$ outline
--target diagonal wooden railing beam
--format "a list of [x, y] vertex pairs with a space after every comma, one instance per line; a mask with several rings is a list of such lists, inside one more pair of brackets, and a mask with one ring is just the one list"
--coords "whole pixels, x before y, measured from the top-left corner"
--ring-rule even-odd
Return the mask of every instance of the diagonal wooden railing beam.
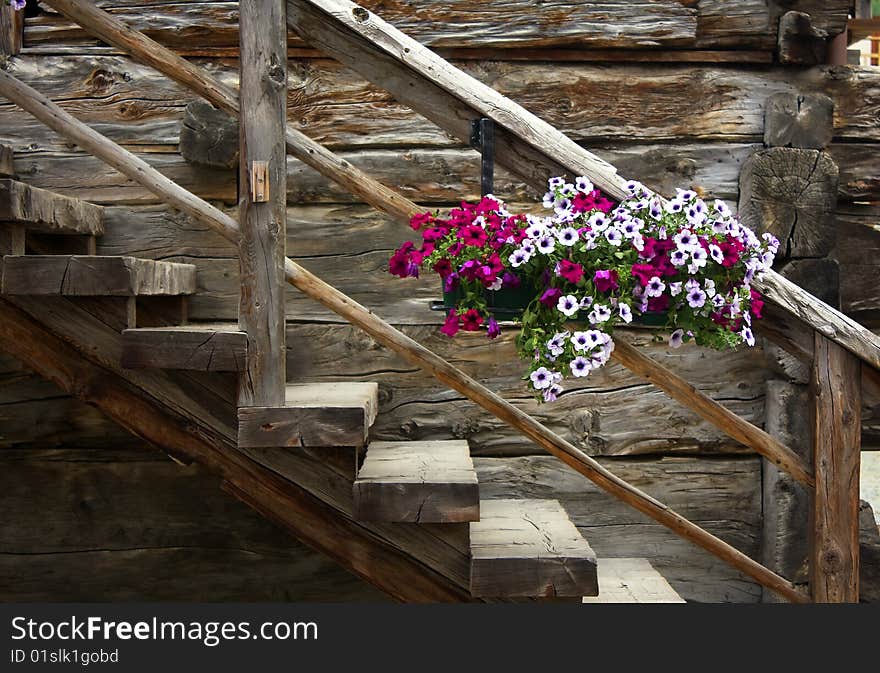
[[[469, 141], [471, 121], [485, 116], [496, 122], [495, 146], [497, 162], [542, 192], [549, 177], [563, 174], [588, 176], [597, 186], [616, 198], [624, 197], [626, 179], [618, 174], [614, 167], [580, 146], [560, 131], [487, 85], [474, 78], [367, 10], [347, 0], [288, 0], [288, 25], [306, 41], [390, 92], [396, 98], [465, 143]], [[844, 347], [872, 367], [880, 370], [880, 337], [771, 270], [753, 283], [766, 298], [810, 324], [815, 330]]]
[[[104, 40], [195, 91], [219, 107], [233, 114], [239, 115], [239, 106], [236, 94], [207, 73], [90, 3], [82, 0], [49, 0], [50, 4], [73, 20], [84, 24], [84, 28]], [[795, 453], [758, 428], [737, 416], [678, 378], [678, 386], [663, 388], [670, 396], [694, 410], [736, 440], [742, 442], [792, 474], [802, 483], [811, 487], [812, 479], [806, 465]], [[371, 192], [372, 205], [392, 215], [407, 219], [416, 206], [386, 187], [381, 186], [380, 192]], [[642, 355], [638, 360], [641, 374], [648, 372], [651, 381], [666, 381], [668, 370]], [[609, 174], [607, 185], [615, 185], [619, 182], [614, 169], [597, 158], [589, 154], [591, 171], [601, 170]], [[290, 134], [297, 133], [288, 128], [288, 149], [291, 145]], [[317, 26], [312, 26], [314, 35], [322, 34]], [[370, 189], [374, 186], [364, 182], [358, 186]], [[400, 211], [400, 203], [408, 204], [404, 212]], [[333, 178], [319, 165], [315, 168]], [[389, 198], [389, 193], [398, 198]]]
[[[793, 602], [806, 603], [810, 598], [787, 580], [615, 475], [585, 453], [436, 354], [408, 337], [341, 292], [288, 258], [285, 263], [285, 274], [289, 283], [372, 336], [378, 341], [494, 415], [609, 493], [723, 560], [764, 586]], [[141, 185], [164, 201], [214, 229], [233, 242], [237, 241], [239, 231], [237, 222], [228, 215], [182, 188], [142, 160], [73, 117], [35, 90], [4, 71], [0, 71], [0, 93], [52, 129]]]
[[[43, 0], [49, 5], [106, 43], [119, 49], [136, 60], [153, 68], [201, 96], [218, 108], [236, 117], [240, 117], [240, 106], [237, 92], [223, 84], [204, 70], [193, 64], [86, 0]], [[367, 203], [397, 218], [408, 222], [411, 217], [422, 209], [410, 200], [381, 183], [294, 128], [287, 126], [285, 137], [287, 152], [361, 198]]]

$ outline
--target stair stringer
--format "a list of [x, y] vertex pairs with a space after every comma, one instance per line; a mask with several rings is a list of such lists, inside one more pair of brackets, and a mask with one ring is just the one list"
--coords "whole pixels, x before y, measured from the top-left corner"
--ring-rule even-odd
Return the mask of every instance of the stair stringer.
[[101, 410], [116, 423], [158, 447], [181, 463], [198, 463], [224, 480], [224, 489], [307, 544], [396, 599], [409, 602], [460, 602], [473, 600], [468, 591], [468, 561], [466, 549], [457, 549], [424, 526], [364, 524], [351, 517], [351, 477], [333, 469], [328, 463], [305, 452], [285, 462], [285, 478], [236, 449], [233, 404], [225, 395], [212, 395], [197, 377], [176, 373], [124, 370], [118, 364], [122, 346], [121, 334], [69, 300], [61, 298], [0, 300], [0, 348], [67, 392]]

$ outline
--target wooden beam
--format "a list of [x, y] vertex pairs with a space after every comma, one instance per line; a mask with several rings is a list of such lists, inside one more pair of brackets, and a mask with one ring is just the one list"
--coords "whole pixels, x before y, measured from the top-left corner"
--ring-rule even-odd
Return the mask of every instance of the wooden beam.
[[597, 565], [595, 554], [557, 500], [529, 500], [500, 499], [481, 501], [481, 520], [470, 524], [471, 568], [471, 592], [474, 596], [491, 597], [571, 597], [596, 596], [598, 592]]
[[274, 474], [237, 451], [230, 439], [194, 424], [191, 419], [171, 411], [170, 407], [89, 358], [11, 303], [0, 299], [0, 347], [66, 392], [95, 406], [117, 423], [160, 448], [185, 460], [199, 462], [226, 480], [231, 493], [256, 510], [279, 524], [306, 544], [327, 555], [347, 569], [401, 601], [434, 602], [471, 601], [466, 590], [344, 515], [303, 488]]
[[[235, 92], [201, 69], [86, 0], [43, 0], [49, 5], [83, 27], [90, 33], [141, 62], [152, 67], [203, 97], [217, 107], [237, 117], [240, 113], [238, 97]], [[309, 138], [292, 127], [287, 127], [285, 135], [287, 152], [344, 187], [370, 204], [406, 222], [423, 209]]]
[[[620, 479], [588, 455], [442, 358], [396, 329], [364, 307], [288, 258], [285, 262], [285, 273], [288, 282], [439, 380], [470, 399], [521, 433], [611, 494], [722, 559], [790, 601], [804, 602], [809, 599], [788, 581], [646, 494]], [[0, 69], [0, 93], [50, 127], [115, 168], [168, 203], [213, 228], [221, 235], [237, 243], [239, 226], [231, 217], [190, 193], [129, 152], [74, 118], [38, 92]]]
[[166, 295], [193, 294], [196, 289], [196, 269], [194, 265], [124, 257], [61, 255], [22, 255], [4, 257], [2, 281], [2, 293], [15, 295], [111, 296]]
[[648, 357], [619, 336], [615, 341], [615, 348], [612, 357], [630, 370], [644, 378], [736, 440], [750, 447], [807, 486], [814, 486], [814, 480], [808, 465], [792, 450], [773, 437], [727, 409], [722, 405], [696, 389], [679, 375]]
[[15, 176], [13, 161], [14, 157], [13, 149], [7, 145], [0, 145], [0, 178], [11, 178]]
[[28, 230], [52, 234], [101, 236], [104, 232], [103, 219], [103, 208], [79, 199], [64, 196], [11, 179], [0, 179], [0, 221], [15, 222], [26, 225]]
[[286, 256], [286, 158], [284, 134], [286, 124], [287, 80], [285, 5], [283, 0], [242, 0], [239, 5], [240, 25], [240, 94], [241, 98], [239, 204], [240, 237], [239, 242], [240, 287], [239, 328], [248, 335], [247, 369], [239, 376], [238, 407], [279, 407], [284, 405], [286, 377], [286, 345], [284, 293], [284, 260]]
[[[588, 176], [594, 183], [615, 198], [623, 198], [626, 179], [618, 175], [614, 167], [584, 149], [546, 122], [454, 66], [370, 12], [347, 0], [288, 0], [288, 20], [291, 28], [333, 57], [389, 91], [401, 102], [408, 105], [465, 143], [469, 140], [471, 120], [486, 116], [496, 122], [496, 157], [498, 162], [536, 188], [545, 190], [547, 177], [563, 174]], [[880, 337], [786, 280], [772, 270], [753, 283], [769, 300], [794, 313], [874, 367], [880, 369]]]
[[860, 421], [861, 403], [859, 361], [845, 350], [820, 334], [816, 334], [812, 387], [814, 399], [814, 459], [816, 475], [813, 533], [811, 556], [811, 591], [814, 602], [829, 603], [856, 603], [859, 599], [859, 509]]
[[23, 42], [24, 14], [23, 10], [16, 10], [4, 0], [0, 4], [0, 55], [5, 56], [17, 56], [21, 51]]
[[355, 518], [359, 520], [372, 521], [426, 523], [450, 523], [476, 521], [480, 519], [478, 482], [467, 440], [462, 440], [436, 441], [371, 442], [353, 488]]
[[152, 368], [239, 372], [246, 367], [247, 335], [236, 330], [235, 326], [191, 325], [148, 328], [128, 329], [123, 334], [122, 366], [126, 368]]

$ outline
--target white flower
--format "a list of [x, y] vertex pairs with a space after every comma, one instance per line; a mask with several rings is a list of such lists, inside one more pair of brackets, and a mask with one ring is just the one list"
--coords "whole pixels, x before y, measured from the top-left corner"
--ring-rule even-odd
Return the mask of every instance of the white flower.
[[538, 251], [544, 254], [549, 254], [555, 249], [556, 241], [554, 237], [550, 235], [545, 235], [538, 239], [537, 240], [537, 245]]
[[610, 228], [605, 231], [605, 237], [610, 244], [614, 246], [620, 246], [622, 242], [623, 238], [620, 232], [615, 228]]
[[683, 250], [679, 249], [671, 252], [670, 257], [670, 262], [675, 266], [684, 266], [687, 261], [687, 253]]
[[551, 371], [544, 367], [541, 367], [530, 374], [530, 378], [535, 389], [540, 390], [548, 388], [553, 384], [552, 375]]
[[543, 400], [546, 402], [554, 402], [557, 400], [559, 395], [563, 393], [563, 389], [559, 384], [554, 383], [548, 388], [543, 390]]
[[572, 295], [565, 295], [560, 297], [557, 304], [557, 309], [567, 317], [570, 317], [576, 314], [580, 308], [578, 299]]
[[755, 338], [752, 331], [749, 327], [743, 327], [740, 333], [740, 335], [748, 346], [755, 346]]
[[672, 348], [677, 349], [682, 345], [683, 341], [683, 337], [684, 333], [682, 329], [679, 329], [674, 331], [671, 335], [669, 340], [669, 344]]
[[673, 297], [678, 296], [682, 291], [682, 282], [674, 282], [669, 284], [670, 295]]
[[602, 323], [610, 319], [611, 313], [609, 307], [601, 304], [596, 304], [593, 309], [589, 314], [588, 319], [591, 324], [597, 324]]
[[692, 190], [683, 190], [679, 188], [676, 188], [677, 198], [686, 203], [696, 198], [697, 196], [696, 192]]
[[513, 268], [517, 268], [529, 260], [530, 255], [520, 248], [511, 253], [508, 259]]
[[572, 373], [575, 377], [584, 377], [588, 376], [592, 368], [591, 361], [582, 356], [578, 356], [571, 361], [570, 366]]
[[691, 261], [688, 265], [688, 271], [692, 274], [697, 274], [698, 269], [706, 266], [707, 255], [706, 251], [701, 248], [696, 248], [691, 253]]
[[720, 200], [715, 200], [713, 205], [717, 213], [723, 218], [728, 218], [731, 214], [730, 209], [724, 201]]
[[618, 306], [618, 312], [622, 320], [626, 323], [630, 323], [633, 317], [631, 309], [629, 305], [621, 302]]
[[678, 213], [682, 211], [684, 206], [683, 202], [678, 199], [672, 199], [666, 203], [665, 209], [669, 213], [674, 214]]
[[666, 287], [662, 280], [657, 276], [653, 276], [648, 282], [645, 288], [645, 292], [648, 297], [660, 297], [663, 293]]
[[563, 177], [553, 177], [548, 180], [548, 185], [551, 190], [554, 190], [563, 186], [565, 182]]
[[557, 238], [562, 245], [569, 247], [573, 245], [577, 242], [579, 236], [577, 230], [571, 227], [567, 227], [557, 232]]
[[715, 244], [709, 244], [709, 254], [716, 263], [722, 264], [724, 260], [724, 256], [723, 252], [720, 247]]
[[594, 185], [586, 176], [581, 176], [576, 178], [575, 182], [575, 186], [578, 191], [585, 193], [591, 193], [594, 189]]
[[500, 290], [503, 284], [503, 278], [499, 277], [491, 284], [486, 288], [490, 291], [496, 291]]
[[581, 299], [580, 304], [580, 309], [588, 309], [593, 303], [593, 298], [589, 296], [586, 296]]
[[678, 249], [686, 252], [690, 252], [700, 248], [699, 240], [689, 229], [684, 229], [673, 236], [673, 239], [677, 245]]
[[603, 212], [599, 211], [590, 216], [587, 223], [592, 230], [596, 232], [603, 232], [609, 225], [609, 221], [607, 216]]
[[594, 231], [588, 231], [583, 232], [583, 238], [586, 250], [594, 250], [597, 246], [597, 238], [598, 234]]
[[691, 308], [700, 308], [704, 306], [706, 299], [706, 294], [701, 289], [697, 288], [688, 292], [687, 297], [688, 303]]
[[547, 234], [548, 230], [546, 226], [542, 223], [538, 222], [533, 222], [525, 231], [527, 237], [531, 239], [537, 239]]
[[655, 198], [650, 202], [649, 209], [649, 213], [652, 218], [656, 220], [660, 220], [663, 215], [663, 208], [660, 201]]
[[705, 279], [703, 284], [703, 288], [709, 298], [716, 296], [716, 288], [715, 281], [709, 278]]
[[576, 331], [572, 335], [570, 340], [575, 351], [581, 352], [589, 349], [593, 345], [586, 332]]

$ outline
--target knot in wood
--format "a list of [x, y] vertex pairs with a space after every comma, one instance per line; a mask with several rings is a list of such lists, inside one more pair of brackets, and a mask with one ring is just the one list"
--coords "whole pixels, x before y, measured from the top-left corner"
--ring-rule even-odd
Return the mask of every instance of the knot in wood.
[[825, 547], [821, 552], [819, 556], [819, 561], [820, 567], [823, 573], [837, 573], [841, 571], [843, 567], [843, 556], [842, 551], [838, 545], [830, 540], [826, 540]]
[[356, 21], [360, 23], [366, 22], [369, 18], [369, 12], [365, 9], [359, 6], [352, 9], [352, 14]]

